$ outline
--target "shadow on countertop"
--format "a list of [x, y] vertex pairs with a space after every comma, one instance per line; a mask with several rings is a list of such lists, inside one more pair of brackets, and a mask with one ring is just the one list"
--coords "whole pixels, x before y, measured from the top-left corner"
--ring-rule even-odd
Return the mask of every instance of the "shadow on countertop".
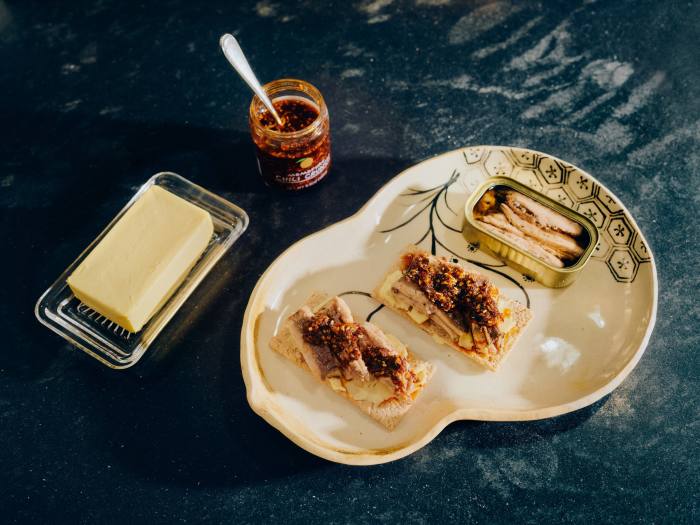
[[[34, 303], [61, 272], [102, 229], [123, 206], [141, 184], [157, 171], [174, 171], [243, 207], [251, 217], [251, 225], [227, 259], [234, 259], [236, 287], [249, 292], [262, 271], [279, 253], [301, 237], [351, 215], [385, 182], [408, 164], [404, 160], [381, 158], [345, 159], [335, 154], [330, 176], [316, 186], [297, 195], [265, 187], [258, 173], [253, 148], [248, 132], [223, 129], [211, 129], [176, 123], [153, 123], [114, 120], [106, 116], [81, 115], [77, 113], [22, 113], [4, 110], [0, 111], [0, 123], [14, 131], [5, 137], [6, 165], [11, 167], [11, 174], [0, 190], [0, 234], [7, 242], [4, 268], [7, 274], [22, 276], [6, 285], [7, 300], [0, 303], [0, 318], [8, 352], [4, 352], [4, 369], [12, 378], [31, 379], [46, 372], [54, 355], [51, 347], [57, 339], [39, 326], [33, 315]], [[255, 263], [238, 266], [245, 259]], [[91, 174], [89, 183], [85, 183], [86, 173]], [[32, 232], [27, 235], [17, 235], [22, 231]]]
[[[183, 124], [127, 122], [102, 117], [41, 113], [23, 114], [2, 112], [0, 121], [14, 126], [16, 133], [7, 139], [8, 164], [13, 166], [12, 186], [0, 194], [0, 233], [9, 243], [5, 267], [8, 274], [22, 276], [7, 283], [8, 300], [0, 303], [0, 318], [4, 324], [3, 379], [11, 386], [8, 402], [32, 404], [32, 416], [54, 435], [55, 444], [66, 447], [66, 457], [97, 470], [107, 461], [115, 467], [110, 479], [121, 469], [138, 477], [187, 486], [247, 485], [331, 465], [298, 448], [249, 409], [239, 365], [239, 341], [243, 312], [257, 279], [274, 258], [297, 239], [353, 214], [389, 179], [407, 165], [403, 160], [384, 158], [342, 158], [336, 151], [330, 176], [316, 187], [295, 195], [265, 188], [258, 174], [249, 134], [238, 131], [207, 129]], [[172, 170], [240, 204], [252, 217], [249, 229], [229, 253], [225, 255], [137, 366], [127, 371], [109, 370], [72, 347], [37, 323], [32, 311], [39, 296], [154, 172]], [[156, 346], [167, 342], [168, 352], [160, 356]], [[16, 235], [18, 231], [30, 231], [32, 235]], [[86, 173], [94, 174], [86, 185]]]
[[460, 421], [453, 423], [444, 429], [443, 434], [448, 435], [459, 432], [463, 437], [462, 443], [465, 448], [472, 449], [497, 448], [523, 445], [570, 431], [589, 420], [606, 402], [610, 394], [588, 406], [572, 412], [558, 416], [540, 420], [499, 422], [495, 421]]
[[[4, 135], [5, 162], [20, 171], [13, 180], [21, 192], [2, 196], [1, 207], [48, 205], [75, 195], [109, 198], [117, 182], [121, 192], [131, 193], [130, 186], [139, 185], [151, 175], [159, 171], [175, 171], [215, 190], [223, 188], [231, 192], [263, 192], [267, 190], [257, 174], [252, 143], [247, 130], [208, 128], [180, 122], [144, 122], [135, 117], [129, 120], [90, 114], [39, 111], [28, 113], [16, 112], [5, 109], [0, 110], [0, 123], [13, 132]], [[86, 174], [90, 174], [89, 183], [85, 184]], [[49, 190], [48, 196], [38, 193]]]
[[[199, 128], [180, 124], [128, 122], [97, 116], [49, 112], [23, 113], [5, 110], [0, 110], [0, 123], [7, 131], [3, 137], [4, 184], [0, 188], [0, 236], [7, 241], [3, 267], [5, 272], [20, 277], [7, 283], [7, 300], [0, 303], [0, 320], [5, 338], [4, 369], [12, 377], [31, 379], [47, 370], [54, 355], [52, 348], [57, 339], [39, 325], [32, 314], [35, 302], [54, 280], [125, 204], [138, 187], [157, 171], [168, 170], [176, 171], [215, 191], [223, 187], [236, 192], [247, 193], [264, 192], [264, 186], [254, 170], [254, 155], [248, 138], [240, 132]], [[235, 164], [230, 162], [232, 157], [249, 160]]]

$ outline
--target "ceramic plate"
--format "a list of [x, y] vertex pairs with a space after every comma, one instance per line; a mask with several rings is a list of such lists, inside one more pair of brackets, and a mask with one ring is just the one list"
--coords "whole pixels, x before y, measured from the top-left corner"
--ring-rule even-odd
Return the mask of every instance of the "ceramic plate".
[[[640, 360], [656, 320], [657, 282], [654, 260], [645, 239], [623, 204], [591, 175], [553, 156], [529, 150], [486, 145], [453, 151], [412, 166], [389, 182], [356, 215], [299, 241], [283, 253], [262, 275], [249, 300], [241, 333], [241, 364], [249, 402], [254, 411], [304, 449], [330, 460], [348, 464], [376, 464], [398, 459], [426, 445], [450, 422], [461, 419], [508, 421], [548, 418], [587, 406], [615, 389]], [[271, 350], [267, 344], [285, 318], [298, 308], [314, 290], [343, 295], [357, 318], [366, 318], [403, 340], [415, 354], [436, 364], [436, 372], [415, 405], [391, 433], [300, 368]], [[402, 249], [412, 242], [489, 275], [504, 294], [531, 306], [535, 317], [496, 373], [485, 370], [465, 356], [438, 344], [398, 314], [382, 308], [368, 296]], [[476, 186], [490, 176], [509, 176], [588, 216], [600, 231], [600, 241], [593, 258], [575, 283], [564, 289], [545, 288], [471, 245], [461, 235], [464, 202]]]

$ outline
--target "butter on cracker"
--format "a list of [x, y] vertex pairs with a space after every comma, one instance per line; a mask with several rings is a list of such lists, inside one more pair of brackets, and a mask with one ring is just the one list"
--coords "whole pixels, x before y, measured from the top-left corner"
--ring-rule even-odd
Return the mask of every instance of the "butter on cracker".
[[138, 332], [169, 298], [182, 282], [205, 250], [213, 234], [213, 225], [209, 213], [160, 187], [152, 186], [132, 205], [68, 278], [67, 282], [76, 297], [85, 304], [129, 331]]

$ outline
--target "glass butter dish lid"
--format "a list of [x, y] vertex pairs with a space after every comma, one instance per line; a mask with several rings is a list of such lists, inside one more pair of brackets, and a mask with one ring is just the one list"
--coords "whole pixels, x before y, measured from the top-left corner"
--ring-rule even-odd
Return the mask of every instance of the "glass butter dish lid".
[[[36, 303], [35, 314], [40, 322], [110, 368], [127, 368], [136, 363], [183, 304], [216, 263], [243, 233], [249, 224], [248, 216], [241, 208], [174, 173], [162, 172], [151, 177], [99, 235], [61, 275]], [[141, 329], [134, 334], [105, 317], [76, 298], [67, 283], [67, 279], [124, 215], [142, 196], [151, 186], [158, 186], [209, 213], [213, 224], [213, 234], [203, 253], [176, 289]]]

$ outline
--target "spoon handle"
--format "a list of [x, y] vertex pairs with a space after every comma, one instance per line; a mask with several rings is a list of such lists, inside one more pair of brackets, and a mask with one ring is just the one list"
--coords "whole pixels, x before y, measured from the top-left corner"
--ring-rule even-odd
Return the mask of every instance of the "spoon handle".
[[225, 56], [230, 63], [248, 85], [260, 99], [273, 116], [280, 127], [282, 127], [283, 123], [269, 98], [253, 72], [238, 42], [234, 36], [227, 33], [220, 38], [220, 45]]

